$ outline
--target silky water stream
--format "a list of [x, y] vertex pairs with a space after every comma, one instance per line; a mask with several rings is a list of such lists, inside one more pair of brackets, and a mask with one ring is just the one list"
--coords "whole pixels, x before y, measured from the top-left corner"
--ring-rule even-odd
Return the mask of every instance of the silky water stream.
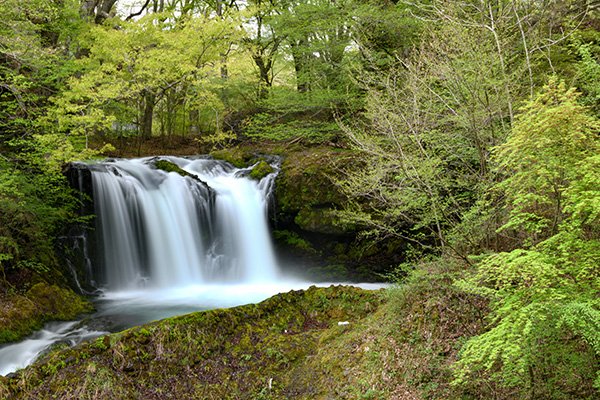
[[280, 292], [309, 287], [309, 283], [284, 279], [275, 258], [267, 222], [267, 202], [274, 182], [275, 172], [258, 181], [247, 178], [249, 169], [238, 169], [225, 162], [208, 159], [193, 159], [173, 157], [161, 157], [188, 172], [188, 177], [176, 172], [166, 172], [155, 167], [156, 158], [117, 160], [90, 165], [96, 221], [97, 250], [91, 280], [102, 292], [96, 303], [97, 313], [83, 321], [50, 324], [24, 341], [0, 347], [0, 375], [6, 375], [33, 362], [37, 356], [56, 343], [76, 344], [84, 340], [162, 318], [196, 311], [258, 302]]

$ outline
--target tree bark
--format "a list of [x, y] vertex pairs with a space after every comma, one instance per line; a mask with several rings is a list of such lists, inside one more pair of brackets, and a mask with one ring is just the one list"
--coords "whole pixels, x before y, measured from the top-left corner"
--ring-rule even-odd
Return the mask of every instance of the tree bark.
[[298, 92], [303, 93], [307, 92], [311, 89], [309, 83], [306, 79], [305, 75], [306, 59], [305, 61], [306, 56], [305, 56], [300, 48], [302, 46], [302, 42], [297, 43], [291, 43], [292, 54], [296, 76], [297, 84], [297, 88]]
[[143, 104], [142, 129], [142, 136], [144, 139], [148, 139], [152, 136], [153, 116], [155, 104], [155, 100], [156, 96], [152, 93], [146, 91], [143, 96]]
[[80, 15], [85, 18], [93, 18], [96, 24], [102, 24], [106, 19], [110, 17], [113, 8], [117, 0], [83, 0], [80, 7]]

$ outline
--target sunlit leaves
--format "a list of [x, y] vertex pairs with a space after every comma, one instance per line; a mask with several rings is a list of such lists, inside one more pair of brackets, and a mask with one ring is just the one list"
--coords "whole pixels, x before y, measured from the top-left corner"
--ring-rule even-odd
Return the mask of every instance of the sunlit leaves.
[[497, 157], [500, 166], [509, 175], [499, 186], [506, 194], [510, 207], [511, 217], [505, 228], [513, 228], [520, 227], [540, 238], [549, 232], [555, 233], [557, 227], [563, 219], [564, 191], [572, 182], [579, 181], [581, 169], [586, 167], [588, 158], [599, 151], [598, 134], [600, 123], [586, 112], [585, 108], [577, 103], [577, 93], [572, 89], [567, 90], [564, 85], [553, 80], [546, 88], [545, 92], [523, 108], [523, 112], [516, 120], [512, 133], [505, 144], [498, 148]]
[[[198, 16], [174, 21], [161, 14], [152, 14], [134, 22], [121, 22], [120, 30], [99, 26], [91, 31], [92, 40], [88, 56], [79, 61], [84, 73], [70, 80], [70, 89], [55, 99], [55, 106], [49, 114], [48, 122], [57, 123], [60, 130], [76, 134], [109, 131], [114, 122], [138, 123], [130, 119], [149, 94], [158, 102], [175, 93], [188, 91], [193, 86], [197, 92], [205, 91], [206, 82], [212, 75], [216, 75], [222, 54], [239, 31], [236, 20], [230, 19], [214, 19]], [[118, 112], [124, 105], [133, 112]]]
[[473, 276], [457, 284], [464, 290], [486, 296], [491, 300], [490, 329], [481, 335], [470, 339], [463, 348], [460, 361], [456, 364], [456, 382], [464, 385], [482, 375], [526, 393], [538, 393], [537, 397], [552, 398], [563, 390], [591, 390], [591, 384], [597, 371], [593, 361], [600, 355], [600, 232], [597, 227], [599, 222], [600, 187], [598, 180], [598, 152], [600, 148], [599, 123], [584, 106], [577, 104], [577, 92], [552, 79], [541, 94], [523, 108], [506, 143], [499, 147], [495, 157], [506, 176], [497, 186], [507, 200], [509, 219], [503, 228], [524, 231], [530, 238], [523, 243], [525, 248], [491, 255], [481, 262]]

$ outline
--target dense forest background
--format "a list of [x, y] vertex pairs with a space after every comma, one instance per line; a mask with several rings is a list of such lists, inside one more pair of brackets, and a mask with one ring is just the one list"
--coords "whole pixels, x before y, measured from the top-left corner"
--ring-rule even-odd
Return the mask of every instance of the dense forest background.
[[[118, 0], [3, 0], [0, 7], [0, 290], [10, 292], [35, 274], [52, 275], [59, 264], [53, 247], [64, 226], [77, 220], [78, 199], [70, 190], [61, 171], [66, 162], [91, 158], [125, 145], [139, 149], [148, 141], [164, 144], [191, 143], [203, 152], [243, 143], [294, 143], [305, 147], [324, 146], [352, 151], [352, 162], [337, 167], [330, 183], [345, 195], [344, 206], [332, 211], [337, 225], [360, 227], [361, 241], [377, 243], [403, 243], [403, 261], [395, 273], [403, 285], [396, 293], [399, 313], [411, 298], [434, 301], [440, 314], [453, 307], [466, 307], [463, 317], [477, 319], [476, 329], [465, 328], [451, 340], [452, 355], [435, 385], [426, 387], [425, 394], [469, 398], [593, 398], [599, 394], [600, 320], [600, 4], [590, 0], [542, 1], [492, 0], [439, 1], [331, 0], [151, 0], [122, 2]], [[444, 329], [442, 317], [429, 338], [417, 337], [414, 345], [427, 348], [429, 340]]]

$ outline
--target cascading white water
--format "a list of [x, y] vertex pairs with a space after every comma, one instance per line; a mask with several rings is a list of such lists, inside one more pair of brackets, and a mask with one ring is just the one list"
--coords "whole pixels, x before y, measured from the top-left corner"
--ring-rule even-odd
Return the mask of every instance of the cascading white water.
[[0, 375], [5, 375], [28, 365], [36, 359], [40, 353], [44, 351], [54, 343], [61, 342], [74, 345], [90, 338], [96, 337], [107, 332], [97, 331], [90, 331], [84, 326], [78, 326], [78, 322], [63, 322], [61, 323], [50, 323], [43, 329], [30, 336], [29, 338], [16, 344], [10, 345], [0, 348]]
[[258, 182], [243, 176], [245, 171], [234, 168], [225, 163], [206, 159], [192, 160], [168, 156], [169, 160], [196, 177], [183, 176], [176, 172], [167, 172], [154, 168], [151, 159], [119, 160], [92, 166], [92, 175], [97, 221], [97, 230], [103, 267], [102, 281], [109, 290], [125, 290], [139, 288], [170, 288], [219, 282], [235, 283], [272, 282], [276, 279], [278, 271], [269, 234], [266, 215], [267, 209], [266, 199], [274, 178], [274, 173]]
[[24, 341], [0, 347], [0, 375], [5, 375], [27, 365], [54, 343], [63, 342], [74, 344], [105, 333], [117, 331], [158, 319], [199, 310], [228, 307], [260, 301], [277, 293], [309, 287], [309, 282], [280, 278], [267, 225], [267, 197], [274, 182], [274, 173], [257, 182], [243, 176], [249, 171], [237, 169], [226, 163], [212, 160], [163, 157], [199, 178], [184, 177], [174, 172], [169, 173], [153, 168], [151, 159], [120, 160], [91, 165], [96, 213], [96, 238], [100, 245], [100, 267], [97, 262], [94, 268], [101, 271], [93, 274], [91, 285], [100, 284], [106, 289], [96, 303], [97, 312], [82, 324], [74, 322], [50, 324]]
[[104, 294], [96, 304], [98, 311], [89, 321], [95, 320], [104, 329], [91, 328], [72, 322], [49, 325], [22, 342], [0, 346], [0, 375], [5, 375], [27, 365], [55, 342], [75, 343], [111, 331], [116, 331], [161, 318], [204, 309], [228, 307], [262, 300], [278, 292], [298, 288], [296, 284], [279, 282], [279, 275], [267, 224], [267, 199], [276, 174], [271, 174], [258, 182], [245, 177], [249, 170], [237, 169], [226, 163], [207, 159], [192, 160], [174, 157], [163, 157], [193, 175], [185, 177], [175, 172], [168, 173], [153, 167], [154, 158], [120, 160], [90, 165], [96, 219], [96, 238], [100, 247], [93, 280], [105, 288]]

